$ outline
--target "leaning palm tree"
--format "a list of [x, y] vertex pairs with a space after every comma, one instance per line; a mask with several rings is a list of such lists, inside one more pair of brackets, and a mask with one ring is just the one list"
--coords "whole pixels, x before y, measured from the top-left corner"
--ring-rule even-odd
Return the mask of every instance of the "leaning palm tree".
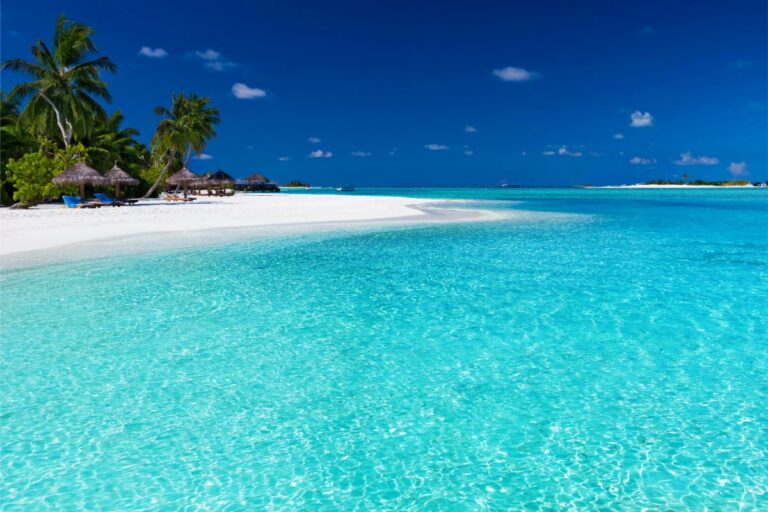
[[96, 98], [111, 102], [111, 97], [100, 75], [101, 71], [116, 72], [116, 66], [105, 56], [94, 55], [97, 51], [92, 39], [93, 28], [67, 19], [62, 15], [58, 18], [51, 49], [40, 39], [31, 49], [33, 60], [11, 59], [3, 63], [1, 69], [8, 69], [28, 74], [33, 80], [16, 85], [10, 92], [10, 97], [30, 98], [21, 113], [21, 120], [39, 132], [46, 132], [55, 126], [58, 130], [65, 146], [69, 145], [74, 136], [82, 136], [88, 133], [94, 117], [102, 120], [106, 119], [106, 113]]
[[198, 96], [194, 94], [187, 96], [183, 94], [173, 95], [171, 108], [159, 107], [154, 108], [155, 113], [164, 117], [159, 123], [152, 141], [154, 157], [165, 164], [158, 178], [144, 196], [149, 198], [163, 181], [171, 166], [183, 158], [183, 165], [187, 165], [193, 153], [198, 154], [202, 153], [209, 139], [216, 136], [215, 127], [220, 121], [218, 108], [210, 106], [210, 98]]

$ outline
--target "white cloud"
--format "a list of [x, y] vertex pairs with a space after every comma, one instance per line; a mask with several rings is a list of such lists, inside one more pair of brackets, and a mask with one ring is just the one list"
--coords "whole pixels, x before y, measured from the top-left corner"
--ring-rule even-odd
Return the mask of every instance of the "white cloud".
[[431, 151], [442, 151], [449, 150], [449, 147], [445, 145], [441, 144], [436, 144], [432, 143], [434, 144], [428, 144], [424, 146], [427, 149]]
[[203, 60], [211, 61], [215, 61], [221, 59], [221, 53], [209, 48], [204, 51], [194, 51], [194, 55]]
[[255, 148], [254, 147], [253, 145], [247, 145], [246, 148], [247, 149], [251, 150]]
[[567, 148], [567, 146], [560, 146], [557, 150], [551, 151], [553, 150], [543, 152], [543, 154], [550, 156], [554, 155], [563, 156], [580, 157], [584, 154], [580, 151], [572, 151]]
[[308, 158], [331, 158], [333, 155], [333, 153], [329, 151], [324, 151], [319, 149], [315, 151], [312, 151], [308, 156]]
[[467, 125], [466, 127], [465, 125], [464, 131], [467, 133], [476, 133], [478, 132], [477, 128], [473, 126]]
[[389, 156], [393, 157], [396, 156], [397, 152], [397, 148], [394, 148], [389, 152]]
[[311, 143], [320, 143], [321, 141], [321, 139], [317, 137], [313, 136], [306, 139]]
[[223, 71], [230, 68], [238, 66], [234, 62], [228, 61], [216, 61], [212, 62], [206, 62], [204, 65], [206, 68], [217, 71]]
[[702, 156], [693, 156], [691, 152], [687, 152], [681, 154], [679, 159], [672, 162], [676, 165], [715, 165], [719, 163], [718, 159], [714, 157]]
[[204, 51], [196, 51], [191, 54], [190, 55], [204, 61], [204, 66], [205, 68], [217, 71], [223, 71], [237, 66], [237, 64], [224, 58], [221, 53], [210, 48]]
[[630, 165], [631, 164], [638, 165], [651, 165], [656, 163], [656, 159], [652, 159], [644, 158], [639, 156], [635, 156], [629, 160]]
[[546, 150], [542, 152], [542, 155], [549, 156], [556, 156], [554, 155], [563, 156], [580, 157], [584, 154], [580, 151], [572, 151], [567, 148], [567, 146], [561, 146], [555, 150]]
[[512, 67], [505, 67], [503, 68], [492, 70], [492, 74], [503, 81], [512, 82], [521, 82], [533, 80], [538, 77], [537, 73], [526, 70], [522, 68]]
[[474, 151], [468, 149], [464, 151], [464, 154], [467, 156], [472, 156], [474, 155]]
[[153, 49], [153, 48], [147, 46], [143, 46], [139, 52], [140, 55], [151, 58], [163, 58], [168, 56], [167, 51], [161, 48], [157, 48]]
[[278, 157], [278, 160], [282, 162], [286, 161], [291, 160], [291, 157], [287, 156], [282, 156]]
[[208, 154], [202, 153], [201, 154], [194, 156], [193, 159], [200, 160], [212, 160], [213, 158], [214, 157]]
[[624, 135], [621, 133], [617, 133], [613, 135], [613, 138], [617, 140], [622, 140], [624, 139]]
[[257, 88], [252, 88], [242, 83], [235, 83], [232, 87], [232, 92], [235, 97], [239, 99], [251, 99], [258, 98], [266, 96], [266, 92], [264, 90]]
[[630, 127], [647, 127], [652, 126], [653, 122], [653, 116], [648, 112], [635, 111], [631, 115], [631, 120]]
[[527, 154], [527, 151], [524, 151], [520, 154], [523, 156], [527, 156], [528, 152]]
[[582, 152], [578, 151], [572, 151], [568, 150], [566, 146], [562, 146], [557, 151], [558, 155], [563, 156], [569, 156], [578, 157], [582, 156]]
[[749, 176], [749, 172], [747, 170], [747, 166], [746, 162], [742, 161], [743, 162], [731, 162], [728, 168], [729, 172], [735, 177]]
[[359, 157], [367, 157], [371, 156], [371, 153], [370, 152], [362, 151], [355, 151], [351, 153], [352, 156]]

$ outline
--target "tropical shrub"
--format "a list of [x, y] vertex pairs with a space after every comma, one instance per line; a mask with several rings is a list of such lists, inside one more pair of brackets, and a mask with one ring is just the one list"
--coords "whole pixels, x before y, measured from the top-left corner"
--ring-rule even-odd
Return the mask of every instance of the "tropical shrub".
[[28, 153], [17, 159], [10, 159], [7, 164], [7, 179], [14, 186], [13, 199], [25, 205], [33, 205], [59, 196], [63, 193], [74, 192], [78, 189], [76, 185], [61, 187], [53, 184], [52, 179], [66, 169], [81, 161], [88, 162], [88, 150], [81, 144], [71, 145], [65, 148], [58, 148], [50, 141], [44, 138], [38, 138], [39, 148], [37, 152]]

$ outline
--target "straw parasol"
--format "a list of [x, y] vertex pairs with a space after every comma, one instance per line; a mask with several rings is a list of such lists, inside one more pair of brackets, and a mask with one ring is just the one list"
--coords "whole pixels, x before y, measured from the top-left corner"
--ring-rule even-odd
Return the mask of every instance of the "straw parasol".
[[201, 179], [198, 175], [195, 174], [191, 171], [185, 166], [179, 171], [167, 178], [166, 183], [173, 185], [183, 185], [184, 189], [184, 197], [186, 198], [188, 194], [188, 187], [191, 182], [195, 182]]
[[79, 162], [72, 167], [63, 171], [61, 174], [53, 178], [52, 182], [58, 185], [75, 184], [79, 184], [80, 190], [81, 202], [85, 202], [85, 185], [90, 184], [94, 185], [105, 184], [107, 181], [98, 171], [81, 162]]
[[121, 184], [130, 185], [139, 185], [139, 180], [131, 176], [126, 172], [117, 166], [117, 162], [112, 168], [103, 175], [109, 182], [115, 185], [115, 198], [119, 201], [120, 193], [120, 188]]

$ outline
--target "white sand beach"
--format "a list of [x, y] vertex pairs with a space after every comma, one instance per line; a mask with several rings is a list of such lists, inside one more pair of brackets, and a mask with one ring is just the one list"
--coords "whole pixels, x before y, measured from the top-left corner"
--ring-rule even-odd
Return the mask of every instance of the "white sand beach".
[[199, 197], [196, 201], [188, 203], [169, 203], [159, 200], [144, 200], [135, 206], [107, 207], [96, 209], [70, 209], [60, 205], [46, 205], [26, 210], [0, 209], [0, 256], [5, 257], [29, 252], [76, 246], [96, 242], [135, 237], [142, 235], [184, 233], [224, 230], [235, 228], [272, 228], [305, 225], [305, 231], [320, 230], [326, 225], [367, 221], [428, 221], [430, 217], [422, 208], [435, 200], [408, 198], [334, 195], [264, 194], [238, 194], [231, 197], [213, 198]]

